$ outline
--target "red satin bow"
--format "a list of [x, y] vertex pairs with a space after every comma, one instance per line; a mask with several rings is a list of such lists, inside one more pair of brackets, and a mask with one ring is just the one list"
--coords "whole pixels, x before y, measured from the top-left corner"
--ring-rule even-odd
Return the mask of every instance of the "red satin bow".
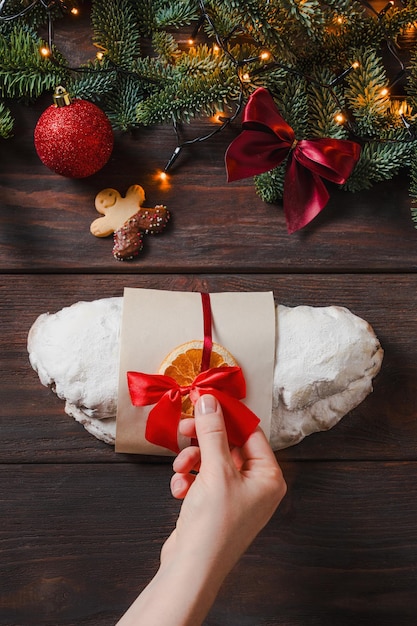
[[289, 234], [307, 225], [325, 206], [330, 196], [321, 177], [338, 184], [344, 184], [349, 177], [360, 155], [360, 145], [352, 141], [324, 138], [297, 141], [294, 132], [277, 111], [274, 100], [268, 90], [259, 87], [250, 97], [246, 106], [242, 125], [244, 130], [230, 145], [226, 153], [226, 165], [229, 182], [263, 173], [277, 167], [288, 155], [288, 161], [284, 183], [283, 204]]
[[199, 396], [205, 393], [213, 394], [222, 406], [229, 443], [233, 446], [242, 446], [250, 435], [254, 431], [260, 420], [248, 407], [239, 401], [246, 396], [246, 386], [244, 377], [240, 367], [220, 367], [207, 370], [198, 375], [190, 386], [182, 387], [173, 378], [163, 375], [132, 372], [127, 373], [129, 391], [133, 405], [138, 406], [155, 405], [150, 411], [147, 421], [145, 435], [146, 439], [152, 443], [169, 449], [175, 452], [179, 451], [177, 436], [178, 425], [181, 417], [182, 396], [190, 394], [191, 401], [195, 403]]

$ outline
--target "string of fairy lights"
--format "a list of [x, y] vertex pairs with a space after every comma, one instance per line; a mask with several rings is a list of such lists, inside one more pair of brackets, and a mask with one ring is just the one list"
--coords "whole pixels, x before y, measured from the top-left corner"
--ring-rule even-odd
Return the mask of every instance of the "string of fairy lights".
[[[239, 59], [234, 56], [229, 45], [233, 37], [247, 34], [240, 25], [236, 25], [228, 35], [222, 37], [208, 11], [204, 0], [198, 0], [200, 15], [188, 42], [188, 46], [194, 46], [201, 30], [206, 26], [214, 38], [213, 53], [218, 55], [221, 51], [235, 67], [239, 88], [239, 92], [234, 105], [234, 110], [229, 114], [220, 111], [210, 119], [215, 123], [212, 130], [203, 135], [181, 141], [181, 130], [177, 121], [173, 118], [173, 128], [178, 143], [159, 176], [163, 180], [185, 147], [208, 140], [225, 128], [239, 116], [246, 101], [246, 95], [254, 79], [260, 75], [279, 69], [303, 78], [308, 82], [318, 87], [327, 89], [338, 110], [335, 119], [336, 123], [343, 125], [355, 136], [356, 132], [355, 125], [339, 98], [336, 88], [348, 75], [359, 67], [359, 62], [355, 60], [329, 83], [322, 83], [316, 79], [278, 61], [271, 52], [253, 41], [260, 49], [259, 54], [247, 58]], [[38, 49], [42, 57], [57, 61], [53, 58], [54, 36], [54, 19], [58, 13], [77, 16], [80, 11], [77, 1], [71, 0], [30, 0], [19, 12], [12, 14], [5, 13], [6, 0], [0, 0], [0, 21], [9, 22], [27, 15], [38, 5], [46, 11], [47, 41]], [[381, 86], [381, 96], [388, 96], [395, 85], [404, 79], [407, 69], [399, 54], [396, 44], [382, 28], [387, 48], [399, 70], [389, 85]], [[389, 1], [379, 12], [367, 0], [361, 0], [361, 4], [381, 23], [382, 19], [395, 4], [394, 0]], [[415, 138], [411, 126], [407, 118], [407, 110], [401, 107], [396, 111], [411, 140]], [[106, 54], [106, 49], [99, 46], [96, 58], [102, 61]], [[62, 69], [80, 72], [92, 72], [91, 68], [72, 68], [66, 67]], [[402, 6], [407, 6], [407, 0], [399, 0]], [[113, 63], [111, 71], [117, 71], [117, 66]], [[340, 25], [344, 17], [340, 16], [337, 20]], [[108, 67], [102, 71], [110, 71]]]
[[[225, 38], [221, 37], [210, 15], [207, 11], [204, 0], [199, 0], [200, 17], [189, 40], [189, 45], [194, 45], [196, 37], [206, 22], [215, 38], [214, 51], [222, 50], [236, 68], [237, 75], [240, 85], [240, 92], [236, 108], [232, 116], [227, 116], [221, 111], [216, 118], [221, 124], [218, 129], [204, 136], [180, 143], [176, 125], [174, 122], [178, 143], [160, 176], [164, 178], [184, 147], [199, 141], [203, 141], [224, 128], [238, 116], [245, 102], [245, 87], [257, 76], [278, 68], [301, 77], [315, 86], [327, 89], [338, 109], [335, 119], [336, 123], [346, 126], [352, 134], [356, 134], [356, 128], [349, 115], [339, 98], [335, 89], [349, 74], [360, 66], [359, 62], [355, 60], [329, 83], [323, 83], [311, 76], [305, 74], [276, 60], [269, 50], [262, 49], [257, 56], [241, 59], [235, 58], [231, 52], [228, 45], [233, 33], [245, 34], [241, 27], [237, 25]], [[381, 87], [381, 96], [389, 95], [391, 89], [404, 78], [406, 71], [405, 66], [398, 52], [394, 41], [384, 32], [387, 48], [400, 68], [390, 85]], [[364, 0], [362, 4], [374, 14], [379, 22], [395, 4], [394, 0], [390, 0], [380, 11], [376, 11], [374, 7]], [[399, 118], [407, 131], [410, 139], [415, 139], [410, 125], [401, 106], [398, 111]], [[247, 66], [264, 62], [261, 66], [249, 72]], [[406, 6], [406, 0], [401, 0], [401, 5]], [[344, 18], [339, 17], [339, 24]]]
[[[336, 119], [337, 123], [345, 124], [353, 131], [351, 123], [334, 89], [350, 72], [360, 66], [356, 60], [345, 70], [328, 84], [324, 84], [313, 78], [302, 74], [298, 71], [279, 62], [275, 59], [269, 50], [261, 48], [259, 54], [248, 58], [238, 59], [233, 55], [229, 48], [229, 42], [233, 34], [245, 34], [240, 26], [236, 26], [231, 33], [222, 38], [206, 8], [204, 0], [199, 0], [200, 17], [188, 42], [191, 47], [195, 44], [195, 39], [206, 22], [214, 36], [215, 42], [213, 49], [215, 53], [222, 51], [229, 59], [236, 68], [236, 75], [240, 85], [238, 100], [233, 114], [228, 116], [223, 112], [219, 112], [213, 119], [221, 125], [210, 133], [183, 142], [179, 141], [179, 135], [175, 121], [174, 126], [178, 142], [160, 177], [165, 178], [167, 173], [185, 147], [210, 138], [216, 133], [221, 131], [239, 115], [245, 102], [246, 86], [258, 75], [279, 68], [290, 73], [294, 73], [305, 78], [316, 85], [328, 89], [340, 110]], [[248, 72], [248, 65], [263, 63], [262, 67], [258, 67], [252, 72]]]

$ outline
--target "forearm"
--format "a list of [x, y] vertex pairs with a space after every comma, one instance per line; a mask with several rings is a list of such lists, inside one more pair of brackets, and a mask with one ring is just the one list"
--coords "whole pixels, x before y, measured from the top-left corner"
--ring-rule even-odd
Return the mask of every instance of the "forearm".
[[199, 446], [188, 446], [175, 459], [171, 490], [175, 497], [184, 499], [175, 529], [165, 543], [161, 555], [161, 566], [152, 580], [118, 623], [119, 626], [200, 626], [208, 613], [225, 578], [258, 533], [269, 520], [286, 491], [286, 485], [274, 455], [262, 431], [256, 430], [241, 449], [230, 450], [221, 409], [214, 397], [207, 395], [201, 397], [195, 406], [195, 419], [181, 420], [183, 436], [198, 437]]
[[208, 564], [201, 564], [201, 557], [177, 559], [161, 565], [157, 573], [120, 620], [116, 626], [182, 626], [199, 626], [204, 620], [214, 601], [227, 572], [214, 563]]

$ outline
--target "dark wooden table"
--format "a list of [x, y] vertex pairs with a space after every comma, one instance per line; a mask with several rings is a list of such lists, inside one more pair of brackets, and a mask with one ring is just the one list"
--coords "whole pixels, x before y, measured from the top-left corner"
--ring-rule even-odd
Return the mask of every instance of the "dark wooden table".
[[[15, 138], [0, 143], [1, 393], [1, 427], [0, 626], [101, 626], [114, 624], [157, 568], [160, 546], [175, 523], [179, 505], [169, 494], [170, 462], [115, 454], [111, 447], [95, 439], [64, 413], [63, 402], [41, 384], [29, 364], [26, 347], [27, 332], [38, 315], [83, 300], [122, 295], [124, 286], [185, 290], [273, 290], [277, 301], [287, 305], [343, 305], [372, 324], [386, 352], [382, 370], [376, 379], [373, 393], [329, 432], [312, 435], [296, 446], [277, 453], [290, 489], [278, 512], [229, 576], [205, 624], [212, 626], [416, 626], [417, 610], [417, 232], [412, 225], [406, 175], [354, 195], [333, 189], [330, 203], [309, 228], [290, 236], [286, 232], [282, 207], [264, 204], [256, 195], [251, 180], [227, 185], [223, 161], [225, 148], [240, 129], [236, 124], [208, 142], [184, 150], [172, 171], [169, 185], [162, 187], [153, 176], [165, 164], [177, 144], [171, 128], [143, 129], [132, 135], [116, 134], [114, 151], [109, 163], [98, 174], [83, 180], [64, 179], [44, 168], [33, 148], [33, 128], [49, 100], [44, 97], [29, 107], [13, 105], [16, 121]], [[165, 234], [146, 240], [144, 253], [130, 264], [113, 260], [111, 239], [95, 239], [88, 229], [95, 216], [94, 197], [104, 187], [112, 186], [122, 193], [134, 182], [145, 187], [149, 206], [163, 202], [172, 210], [173, 220]], [[183, 130], [186, 137], [196, 136], [208, 128], [198, 122]], [[65, 24], [57, 35], [66, 37]]]

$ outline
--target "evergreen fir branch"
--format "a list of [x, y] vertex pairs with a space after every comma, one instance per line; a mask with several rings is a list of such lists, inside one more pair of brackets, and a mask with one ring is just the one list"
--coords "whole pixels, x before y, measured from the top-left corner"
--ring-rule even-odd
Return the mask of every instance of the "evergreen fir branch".
[[[309, 122], [308, 99], [305, 78], [297, 74], [289, 76], [286, 72], [275, 74], [277, 81], [268, 80], [267, 85], [273, 95], [278, 111], [285, 120], [293, 129], [297, 139], [308, 138], [309, 130]], [[272, 75], [267, 78], [272, 80]]]
[[210, 14], [210, 20], [206, 19], [203, 26], [206, 34], [211, 38], [216, 38], [217, 35], [222, 40], [230, 40], [240, 36], [244, 32], [242, 24], [240, 20], [239, 15], [236, 11], [231, 10], [230, 6], [224, 4], [219, 11], [219, 4], [217, 0], [206, 0], [205, 4], [206, 14]]
[[211, 116], [220, 108], [229, 103], [229, 99], [238, 97], [238, 89], [233, 90], [233, 82], [235, 78], [228, 78], [221, 72], [216, 71], [208, 75], [193, 77], [183, 77], [178, 83], [174, 82], [138, 104], [137, 109], [137, 121], [142, 124], [149, 125], [177, 121], [184, 121], [188, 122], [193, 118], [199, 116]]
[[132, 65], [131, 71], [139, 77], [142, 80], [148, 83], [148, 88], [153, 91], [157, 90], [159, 87], [163, 88], [166, 83], [172, 82], [178, 80], [178, 71], [174, 65], [162, 60], [158, 58], [146, 57], [147, 58], [136, 59]]
[[337, 32], [337, 36], [341, 37], [340, 41], [344, 47], [345, 51], [352, 53], [355, 49], [371, 49], [376, 50], [381, 48], [381, 45], [385, 38], [384, 33], [378, 21], [366, 14], [362, 14], [358, 13], [351, 16], [346, 28], [342, 27], [341, 32]]
[[[231, 74], [235, 72], [235, 68], [231, 64], [229, 58], [223, 54], [214, 52], [212, 47], [202, 44], [202, 45], [190, 48], [189, 52], [181, 55], [178, 59], [176, 67], [179, 72], [184, 75], [207, 75], [214, 72], [228, 72]], [[236, 48], [233, 51], [234, 55], [237, 55]]]
[[111, 2], [93, 2], [92, 7], [91, 18], [93, 26], [93, 41], [106, 50], [106, 56], [114, 63], [121, 68], [128, 69], [131, 63], [140, 53], [139, 45], [140, 41], [139, 29], [135, 13], [130, 0], [114, 0]]
[[409, 193], [412, 200], [410, 209], [412, 221], [414, 222], [415, 228], [417, 228], [417, 148], [414, 148], [411, 159], [410, 168], [410, 178]]
[[307, 74], [312, 72], [318, 67], [327, 67], [337, 75], [344, 70], [355, 60], [354, 55], [354, 51], [359, 48], [366, 48], [373, 49], [378, 46], [381, 36], [379, 29], [370, 18], [356, 22], [354, 21], [359, 17], [354, 14], [333, 29], [329, 29], [324, 31], [320, 40], [315, 41], [314, 45], [306, 47], [298, 55], [297, 65]]
[[102, 61], [96, 59], [83, 66], [73, 73], [70, 79], [66, 84], [68, 91], [72, 97], [81, 98], [97, 102], [116, 87], [119, 77], [119, 73], [116, 68], [105, 59]]
[[267, 4], [261, 0], [223, 0], [221, 9], [225, 8], [236, 16], [237, 24], [239, 24], [248, 35], [252, 36], [255, 41], [262, 45], [274, 47], [279, 45], [284, 33], [284, 27], [289, 33], [290, 20], [287, 20], [287, 24], [284, 24], [282, 8], [280, 4], [277, 0], [272, 0]]
[[173, 35], [164, 31], [156, 31], [152, 37], [152, 42], [155, 52], [160, 60], [164, 63], [172, 64], [176, 62], [182, 53]]
[[187, 121], [199, 115], [212, 115], [217, 107], [221, 107], [230, 100], [237, 99], [240, 92], [238, 79], [236, 75], [235, 68], [228, 57], [220, 52], [216, 54], [212, 49], [204, 44], [192, 48], [186, 53], [182, 53], [175, 65], [165, 65], [148, 59], [147, 68], [157, 70], [163, 69], [163, 83], [160, 90], [156, 90], [144, 101], [138, 104], [137, 110], [138, 122], [146, 125], [173, 121]]
[[295, 18], [300, 25], [309, 35], [315, 37], [316, 31], [320, 31], [323, 29], [325, 22], [321, 4], [318, 0], [282, 0], [283, 8], [287, 11], [289, 18]]
[[10, 109], [6, 107], [4, 103], [0, 101], [0, 137], [7, 139], [11, 137], [13, 129], [14, 123]]
[[414, 227], [417, 228], [417, 202], [415, 198], [413, 198], [412, 201], [410, 209], [411, 214], [411, 218], [414, 223]]
[[389, 105], [389, 96], [382, 93], [382, 89], [388, 83], [384, 66], [380, 57], [373, 49], [362, 49], [357, 51], [356, 58], [361, 65], [347, 77], [348, 87], [345, 94], [347, 100], [353, 113], [359, 136], [376, 137], [385, 123], [384, 117]]
[[48, 58], [43, 58], [40, 52], [43, 42], [34, 32], [28, 29], [20, 29], [16, 26], [7, 37], [0, 35], [0, 95], [10, 98], [21, 97], [37, 98], [44, 90], [53, 90], [55, 86], [61, 82], [65, 82], [69, 74], [66, 65], [65, 60], [54, 47], [53, 52], [55, 61]]
[[331, 9], [341, 15], [345, 15], [348, 17], [352, 17], [353, 15], [357, 15], [360, 17], [364, 17], [365, 9], [362, 3], [358, 0], [327, 0], [326, 5]]
[[277, 167], [269, 171], [254, 177], [254, 183], [256, 192], [263, 201], [269, 203], [273, 203], [281, 200], [283, 196], [285, 172], [286, 170], [286, 159], [285, 162], [281, 164]]
[[414, 107], [412, 108], [417, 108], [417, 50], [413, 50], [412, 55], [411, 53], [409, 72], [407, 76], [406, 84], [405, 89], [406, 93], [410, 96], [410, 104]]
[[150, 38], [155, 30], [156, 28], [156, 22], [155, 13], [159, 8], [161, 4], [161, 0], [142, 0], [139, 2], [132, 2], [132, 8], [135, 15], [139, 36]]
[[385, 14], [384, 25], [384, 29], [386, 36], [394, 40], [406, 28], [414, 25], [417, 20], [417, 8], [415, 7], [408, 6], [407, 9], [394, 8]]
[[276, 0], [266, 3], [261, 3], [261, 7], [255, 15], [262, 15], [261, 20], [266, 20], [267, 24], [262, 31], [262, 23], [254, 16], [247, 18], [252, 12], [243, 11], [239, 6], [245, 4], [240, 2], [224, 2], [220, 4], [215, 0], [207, 0], [203, 4], [209, 17], [204, 26], [206, 33], [217, 40], [227, 40], [227, 45], [242, 44], [242, 38], [247, 44], [251, 38], [256, 49], [254, 55], [259, 54], [259, 46], [268, 48], [273, 58], [279, 59], [283, 62], [294, 62], [296, 57], [292, 49], [291, 41], [293, 36], [293, 21], [288, 20], [286, 15]]
[[59, 7], [50, 7], [40, 1], [35, 4], [27, 11], [20, 15], [25, 8], [22, 4], [22, 0], [8, 0], [2, 8], [1, 16], [4, 18], [9, 18], [13, 16], [18, 16], [14, 19], [8, 19], [0, 20], [0, 34], [7, 35], [16, 27], [27, 28], [35, 30], [47, 23], [48, 13], [50, 14], [52, 21], [63, 17], [64, 13]]
[[102, 101], [103, 107], [111, 122], [113, 127], [122, 131], [127, 131], [137, 126], [136, 109], [138, 103], [143, 99], [144, 95], [141, 85], [130, 76], [120, 76], [116, 87], [112, 92], [108, 93]]
[[157, 29], [163, 29], [167, 27], [172, 27], [179, 28], [190, 24], [199, 18], [198, 3], [193, 0], [178, 0], [173, 2], [163, 2], [155, 12], [155, 25]]
[[195, 0], [174, 0], [173, 2], [166, 0], [142, 0], [139, 2], [131, 0], [132, 8], [136, 17], [136, 21], [138, 26], [138, 31], [141, 36], [149, 38], [157, 31], [163, 30], [167, 28], [179, 28], [190, 24], [199, 17], [198, 4]]
[[403, 167], [409, 167], [411, 162], [414, 146], [414, 142], [368, 142], [362, 148], [360, 158], [353, 172], [348, 180], [342, 188], [348, 191], [353, 192], [371, 188], [374, 183], [379, 182], [393, 178], [399, 171]]
[[[322, 85], [330, 84], [335, 77], [327, 68], [315, 72], [312, 77], [318, 82], [310, 82], [307, 87], [309, 96], [309, 138], [324, 138], [328, 137], [332, 138], [341, 139], [346, 138], [348, 134], [346, 128], [342, 125], [336, 122], [336, 116], [344, 106], [344, 97], [342, 88], [335, 86], [332, 91]], [[337, 97], [337, 101], [332, 95], [332, 93]]]
[[410, 183], [409, 188], [410, 194], [413, 199], [417, 200], [417, 146], [415, 146], [412, 152], [410, 162]]

